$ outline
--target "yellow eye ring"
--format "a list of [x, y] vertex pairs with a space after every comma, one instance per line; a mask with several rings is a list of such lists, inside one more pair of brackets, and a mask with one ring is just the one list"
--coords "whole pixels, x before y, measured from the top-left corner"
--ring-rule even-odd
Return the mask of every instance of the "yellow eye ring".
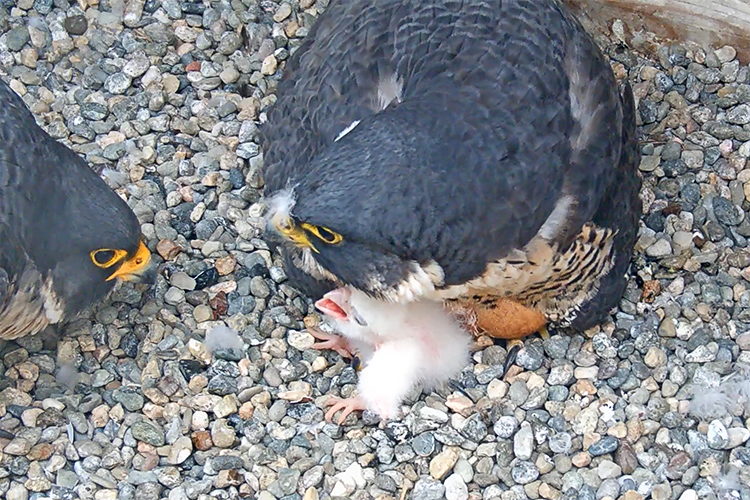
[[338, 244], [343, 240], [343, 236], [337, 233], [326, 227], [322, 226], [317, 226], [307, 223], [301, 223], [301, 227], [314, 235], [319, 239], [327, 244], [332, 245]]
[[[116, 263], [124, 258], [127, 254], [126, 250], [116, 249], [105, 249], [101, 249], [95, 250], [90, 253], [90, 258], [94, 265], [100, 268], [106, 269], [112, 266]], [[111, 253], [111, 256], [97, 256], [101, 253]], [[110, 257], [105, 261], [100, 260], [102, 257]]]

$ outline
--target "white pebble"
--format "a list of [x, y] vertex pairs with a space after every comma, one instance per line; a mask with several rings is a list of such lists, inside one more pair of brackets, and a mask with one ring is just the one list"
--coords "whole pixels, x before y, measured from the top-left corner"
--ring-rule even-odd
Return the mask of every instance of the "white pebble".
[[468, 500], [468, 488], [461, 475], [454, 473], [447, 478], [444, 483], [445, 489], [445, 496], [446, 500]]

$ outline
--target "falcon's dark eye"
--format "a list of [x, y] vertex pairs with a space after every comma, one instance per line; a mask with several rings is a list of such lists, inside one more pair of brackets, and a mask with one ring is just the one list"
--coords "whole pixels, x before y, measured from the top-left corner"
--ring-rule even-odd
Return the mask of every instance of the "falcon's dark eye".
[[325, 242], [329, 244], [333, 244], [337, 241], [337, 237], [340, 241], [341, 236], [333, 232], [327, 228], [323, 227], [318, 227], [319, 232], [318, 237], [322, 239]]
[[102, 249], [91, 252], [90, 256], [92, 261], [97, 267], [104, 268], [109, 268], [124, 257], [127, 253], [126, 251], [122, 250]]
[[106, 268], [106, 265], [114, 259], [115, 255], [114, 251], [110, 250], [102, 250], [94, 254], [94, 258], [96, 262], [96, 264]]
[[326, 227], [322, 226], [317, 226], [312, 224], [306, 223], [302, 223], [301, 225], [304, 229], [313, 234], [319, 239], [327, 244], [332, 245], [339, 243], [343, 240], [343, 236], [333, 231]]

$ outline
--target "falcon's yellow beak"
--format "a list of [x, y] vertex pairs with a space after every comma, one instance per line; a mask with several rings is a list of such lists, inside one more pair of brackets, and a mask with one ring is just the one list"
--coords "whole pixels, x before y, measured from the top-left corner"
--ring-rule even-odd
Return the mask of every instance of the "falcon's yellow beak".
[[281, 216], [273, 217], [273, 224], [277, 231], [298, 246], [304, 248], [311, 248], [314, 252], [319, 253], [303, 228], [296, 225], [294, 221], [289, 217]]
[[323, 226], [318, 226], [304, 222], [297, 225], [290, 217], [279, 215], [273, 218], [273, 224], [277, 231], [284, 236], [300, 247], [312, 249], [316, 253], [320, 253], [310, 239], [309, 234], [313, 235], [323, 242], [329, 245], [333, 245], [343, 241], [343, 236]]
[[142, 241], [141, 241], [135, 255], [131, 258], [123, 262], [119, 269], [107, 278], [107, 281], [117, 278], [127, 281], [138, 280], [137, 276], [146, 271], [151, 261], [151, 253]]
[[127, 252], [120, 249], [101, 249], [91, 252], [91, 261], [98, 267], [105, 268], [109, 268], [113, 266], [118, 262], [122, 262], [118, 269], [109, 276], [106, 280], [107, 281], [117, 278], [127, 281], [140, 281], [139, 276], [148, 270], [151, 259], [151, 253], [142, 241], [141, 241], [135, 255], [129, 259], [125, 260]]

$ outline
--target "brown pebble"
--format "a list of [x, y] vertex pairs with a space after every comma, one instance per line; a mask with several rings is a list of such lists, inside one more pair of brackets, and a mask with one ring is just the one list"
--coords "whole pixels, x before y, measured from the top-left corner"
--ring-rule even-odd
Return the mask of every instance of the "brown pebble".
[[92, 352], [95, 350], [96, 346], [94, 339], [91, 336], [85, 335], [77, 338], [82, 352]]
[[22, 379], [23, 380], [19, 380], [16, 384], [16, 387], [19, 391], [27, 393], [29, 393], [33, 390], [35, 385], [35, 381], [34, 380], [30, 380]]
[[489, 346], [494, 345], [494, 340], [490, 337], [486, 335], [481, 335], [475, 338], [475, 341], [472, 347], [472, 350], [477, 351], [484, 349]]
[[158, 242], [156, 249], [159, 254], [163, 259], [168, 260], [172, 260], [177, 257], [181, 251], [181, 249], [179, 245], [173, 241], [168, 239], [163, 239]]
[[611, 63], [611, 65], [613, 72], [618, 80], [620, 80], [624, 79], [628, 77], [627, 69], [625, 67], [622, 63]]
[[308, 329], [317, 327], [320, 323], [320, 318], [316, 315], [308, 315], [303, 318], [303, 322], [306, 328]]
[[156, 449], [157, 448], [152, 445], [142, 441], [137, 442], [137, 450], [141, 453], [145, 455], [148, 454], [156, 453]]
[[240, 497], [243, 498], [248, 498], [252, 496], [253, 491], [250, 485], [246, 483], [242, 483], [239, 487]]
[[662, 208], [662, 213], [664, 216], [673, 215], [677, 215], [682, 212], [682, 207], [680, 203], [674, 202], [670, 202], [663, 210]]
[[31, 362], [24, 362], [19, 364], [15, 367], [18, 371], [19, 376], [24, 379], [34, 381], [38, 379], [39, 373], [39, 367]]
[[114, 381], [110, 382], [103, 387], [107, 390], [114, 390], [120, 387], [121, 387], [121, 383], [118, 379]]
[[634, 443], [638, 441], [643, 434], [644, 429], [643, 425], [642, 420], [635, 418], [628, 420], [627, 425], [628, 430], [627, 437], [629, 442]]
[[196, 71], [200, 71], [201, 67], [201, 62], [199, 61], [193, 61], [186, 65], [185, 70], [185, 71], [189, 72]]
[[236, 470], [232, 469], [233, 470], [225, 470], [219, 471], [216, 482], [216, 486], [219, 488], [224, 488], [230, 486], [236, 486], [240, 484], [242, 479], [240, 475]]
[[152, 403], [159, 405], [163, 405], [169, 402], [169, 399], [163, 392], [156, 388], [148, 388], [143, 390], [143, 395], [147, 397]]
[[614, 460], [616, 464], [620, 466], [624, 474], [632, 474], [638, 466], [638, 461], [634, 450], [631, 444], [626, 441], [620, 441], [620, 445], [615, 452]]
[[250, 401], [246, 401], [248, 402], [243, 403], [240, 408], [238, 413], [240, 418], [244, 420], [251, 418], [254, 412], [254, 406]]
[[621, 499], [624, 500], [643, 500], [644, 497], [641, 494], [634, 490], [628, 490], [622, 495]]
[[144, 471], [148, 471], [153, 469], [157, 467], [159, 463], [160, 457], [155, 453], [149, 453], [151, 454], [142, 455], [144, 459], [142, 462], [140, 470]]
[[197, 450], [204, 451], [209, 450], [213, 445], [210, 435], [209, 431], [196, 431], [191, 434], [191, 438], [193, 445]]
[[110, 353], [110, 349], [106, 346], [99, 346], [93, 351], [93, 355], [95, 359], [99, 362], [103, 361]]
[[652, 303], [655, 299], [661, 292], [661, 283], [657, 280], [651, 280], [644, 282], [641, 299], [644, 302], [648, 303]]
[[150, 403], [146, 403], [143, 408], [142, 413], [148, 418], [152, 420], [161, 420], [164, 416], [164, 406], [157, 405]]
[[562, 494], [558, 490], [551, 486], [547, 483], [542, 483], [539, 487], [539, 493], [541, 497], [550, 500], [556, 500], [560, 498]]
[[666, 476], [671, 479], [680, 479], [688, 468], [693, 464], [693, 462], [689, 454], [684, 451], [678, 451], [671, 459], [665, 471]]
[[28, 454], [26, 455], [29, 460], [45, 460], [49, 458], [54, 452], [54, 448], [50, 444], [46, 443], [39, 443], [31, 448]]
[[194, 195], [192, 187], [188, 186], [183, 186], [178, 190], [184, 202], [192, 203], [194, 200]]
[[222, 291], [217, 293], [215, 297], [209, 300], [209, 304], [218, 317], [226, 314], [228, 307], [227, 294]]
[[188, 384], [189, 388], [196, 393], [200, 393], [208, 384], [208, 380], [206, 376], [202, 374], [199, 374], [192, 377]]
[[588, 466], [591, 462], [591, 457], [588, 452], [579, 452], [574, 455], [571, 460], [574, 466], [581, 468]]
[[236, 261], [234, 257], [230, 255], [217, 259], [215, 267], [218, 272], [220, 276], [225, 276], [231, 273], [235, 270], [236, 265]]
[[288, 38], [294, 38], [299, 28], [298, 22], [294, 21], [290, 21], [285, 25], [284, 30]]
[[106, 404], [102, 404], [94, 408], [91, 412], [91, 420], [95, 428], [100, 428], [105, 426], [110, 419], [109, 414], [110, 407]]
[[597, 393], [597, 389], [591, 381], [586, 379], [576, 381], [576, 392], [581, 396], [589, 396]]

